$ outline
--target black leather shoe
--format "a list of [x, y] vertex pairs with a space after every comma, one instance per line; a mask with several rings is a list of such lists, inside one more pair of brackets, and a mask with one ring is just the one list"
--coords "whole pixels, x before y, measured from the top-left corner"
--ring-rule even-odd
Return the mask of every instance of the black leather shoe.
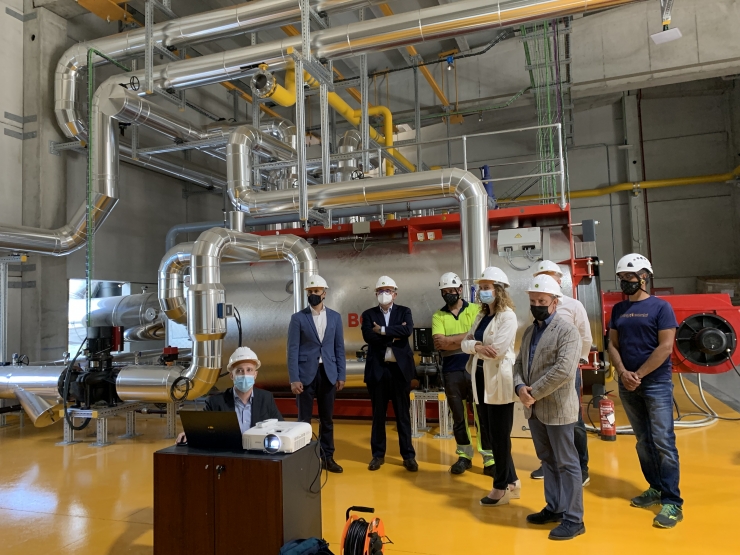
[[371, 461], [368, 467], [369, 471], [375, 471], [380, 469], [380, 468], [384, 463], [384, 457], [374, 457]]
[[343, 473], [343, 468], [338, 464], [337, 464], [333, 457], [329, 457], [321, 460], [322, 469], [326, 469], [328, 472], [335, 473]]
[[582, 523], [577, 523], [565, 520], [563, 520], [560, 525], [553, 529], [548, 536], [550, 540], [569, 540], [585, 533], [585, 525]]
[[410, 458], [412, 459], [404, 459], [403, 464], [403, 465], [408, 471], [413, 472], [417, 472], [419, 468], [417, 463], [414, 458]]
[[541, 511], [539, 513], [531, 514], [526, 517], [527, 522], [534, 524], [540, 525], [555, 522], [560, 522], [563, 517], [563, 513], [556, 513], [552, 512], [545, 508]]
[[468, 459], [463, 457], [459, 457], [458, 461], [451, 466], [450, 471], [452, 475], [458, 475], [463, 474], [467, 470], [469, 470], [472, 466], [472, 462]]

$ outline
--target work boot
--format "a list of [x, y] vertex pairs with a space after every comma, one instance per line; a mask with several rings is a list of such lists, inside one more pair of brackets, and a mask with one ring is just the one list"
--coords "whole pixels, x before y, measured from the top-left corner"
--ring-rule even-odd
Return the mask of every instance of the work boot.
[[639, 508], [647, 508], [651, 506], [656, 505], [661, 503], [661, 492], [653, 488], [650, 488], [644, 492], [640, 495], [631, 499], [631, 506]]
[[379, 469], [384, 463], [384, 457], [373, 457], [373, 458], [369, 464], [368, 469], [371, 471], [375, 471]]
[[653, 526], [660, 528], [671, 528], [675, 527], [677, 523], [683, 521], [683, 515], [682, 508], [671, 504], [663, 504], [660, 513], [656, 515], [653, 521]]
[[531, 514], [526, 517], [528, 523], [540, 525], [555, 522], [560, 522], [563, 517], [563, 513], [555, 513], [545, 508], [538, 513]]
[[322, 469], [326, 469], [328, 472], [335, 473], [343, 473], [343, 468], [337, 464], [333, 457], [327, 457], [326, 459], [322, 459], [321, 463]]
[[411, 458], [409, 459], [404, 459], [403, 464], [403, 465], [408, 471], [413, 472], [417, 472], [419, 468], [415, 458]]
[[464, 457], [459, 457], [458, 461], [451, 466], [450, 469], [451, 474], [458, 475], [463, 474], [467, 470], [472, 469], [472, 462], [468, 459]]
[[535, 479], [539, 480], [544, 479], [544, 474], [542, 466], [540, 466], [540, 467], [531, 473], [530, 476], [533, 479]]
[[577, 523], [567, 520], [563, 520], [560, 525], [553, 529], [548, 536], [550, 540], [569, 540], [585, 533], [585, 525], [582, 523]]

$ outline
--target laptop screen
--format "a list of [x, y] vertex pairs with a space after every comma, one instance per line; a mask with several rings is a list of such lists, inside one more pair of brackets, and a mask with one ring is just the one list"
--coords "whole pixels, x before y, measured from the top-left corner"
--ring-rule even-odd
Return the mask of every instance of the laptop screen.
[[232, 411], [215, 412], [211, 411], [181, 411], [180, 416], [187, 439], [188, 446], [200, 449], [217, 450], [243, 450], [241, 431], [236, 413]]

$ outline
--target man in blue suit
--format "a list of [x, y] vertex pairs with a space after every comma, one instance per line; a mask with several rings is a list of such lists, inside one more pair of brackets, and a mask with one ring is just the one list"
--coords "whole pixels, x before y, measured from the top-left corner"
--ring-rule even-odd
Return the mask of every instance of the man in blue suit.
[[418, 465], [415, 459], [415, 452], [411, 439], [410, 404], [409, 394], [412, 380], [417, 374], [412, 350], [409, 344], [409, 338], [413, 332], [413, 323], [411, 310], [406, 307], [394, 304], [397, 294], [396, 282], [387, 276], [381, 276], [376, 285], [377, 306], [367, 310], [362, 315], [362, 334], [369, 347], [365, 368], [364, 380], [370, 393], [373, 414], [371, 438], [372, 459], [368, 467], [372, 471], [378, 470], [383, 463], [386, 449], [386, 414], [388, 402], [391, 401], [396, 417], [400, 449], [404, 467], [409, 471], [414, 472], [418, 471]]
[[322, 467], [332, 473], [341, 473], [344, 469], [334, 461], [333, 415], [335, 394], [343, 388], [346, 378], [346, 360], [341, 316], [337, 312], [325, 307], [324, 302], [328, 285], [322, 277], [317, 275], [309, 278], [306, 290], [310, 307], [292, 315], [288, 332], [287, 353], [288, 369], [292, 392], [297, 395], [298, 421], [311, 423], [314, 399], [317, 400], [320, 426], [319, 431], [321, 450]]

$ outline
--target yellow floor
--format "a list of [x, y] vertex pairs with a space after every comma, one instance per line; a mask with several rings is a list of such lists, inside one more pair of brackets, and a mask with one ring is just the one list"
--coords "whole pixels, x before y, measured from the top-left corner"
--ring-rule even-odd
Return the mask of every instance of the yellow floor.
[[[645, 487], [634, 450], [634, 438], [623, 436], [611, 444], [589, 436], [592, 484], [584, 490], [586, 535], [562, 544], [547, 540], [548, 527], [527, 526], [525, 516], [544, 507], [542, 482], [529, 479], [529, 472], [538, 465], [530, 439], [514, 439], [514, 458], [523, 484], [521, 500], [500, 508], [482, 508], [477, 501], [490, 489], [491, 480], [481, 474], [480, 459], [475, 460], [476, 469], [461, 476], [452, 476], [447, 471], [454, 458], [454, 440], [440, 441], [428, 436], [415, 441], [421, 471], [415, 475], [402, 469], [395, 432], [389, 428], [389, 450], [385, 466], [374, 474], [365, 469], [370, 458], [368, 422], [338, 422], [336, 432], [337, 460], [346, 468], [343, 475], [331, 475], [323, 493], [323, 533], [337, 555], [345, 508], [354, 504], [375, 507], [395, 545], [386, 546], [386, 554], [411, 553], [429, 555], [510, 553], [588, 555], [605, 552], [632, 555], [663, 552], [675, 554], [739, 554], [735, 535], [738, 500], [740, 496], [740, 422], [720, 422], [706, 429], [678, 431], [682, 493], [686, 501], [684, 522], [672, 531], [651, 528], [654, 511], [631, 508], [627, 500]], [[89, 555], [152, 554], [152, 452], [171, 443], [163, 439], [164, 419], [151, 416], [139, 419], [140, 437], [100, 449], [81, 444], [65, 447], [54, 446], [63, 433], [60, 425], [38, 430], [28, 426], [21, 430], [14, 418], [11, 426], [0, 430], [0, 554], [15, 555], [82, 553]], [[111, 436], [124, 432], [125, 422], [121, 419], [109, 422]], [[719, 402], [713, 402], [725, 416], [737, 415]], [[682, 412], [690, 410], [684, 395], [678, 397]], [[618, 411], [619, 424], [626, 423], [622, 411]]]

